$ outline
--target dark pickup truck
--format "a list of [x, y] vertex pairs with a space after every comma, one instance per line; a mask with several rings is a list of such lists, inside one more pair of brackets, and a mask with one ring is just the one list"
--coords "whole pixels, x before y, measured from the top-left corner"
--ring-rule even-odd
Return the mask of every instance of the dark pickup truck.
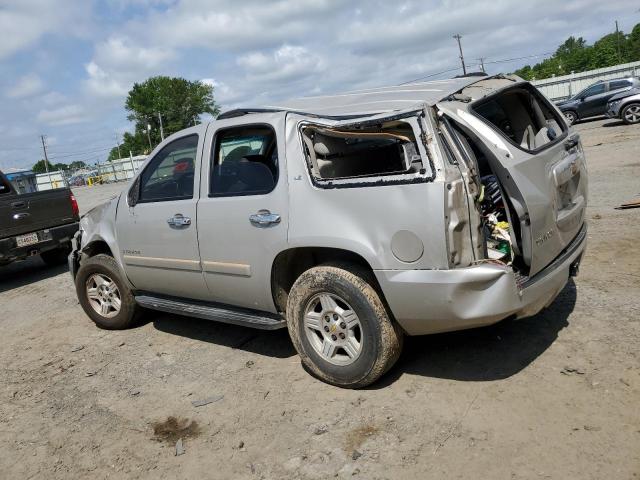
[[70, 250], [70, 241], [79, 227], [79, 209], [75, 198], [69, 188], [63, 188], [24, 194], [19, 194], [0, 171], [0, 266], [35, 255], [40, 255], [44, 262], [51, 265], [64, 263]]

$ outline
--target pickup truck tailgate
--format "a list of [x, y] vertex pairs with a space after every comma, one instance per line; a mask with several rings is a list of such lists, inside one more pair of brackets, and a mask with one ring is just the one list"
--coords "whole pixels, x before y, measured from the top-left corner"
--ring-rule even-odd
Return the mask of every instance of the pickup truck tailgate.
[[67, 188], [16, 195], [11, 195], [7, 197], [0, 197], [0, 239], [19, 235], [49, 228], [77, 221], [77, 216], [75, 216], [70, 198], [72, 192]]

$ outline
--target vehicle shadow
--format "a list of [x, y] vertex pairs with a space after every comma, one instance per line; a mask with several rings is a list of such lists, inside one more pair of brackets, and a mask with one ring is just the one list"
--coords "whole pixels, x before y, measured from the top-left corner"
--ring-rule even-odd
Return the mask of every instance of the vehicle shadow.
[[403, 353], [395, 367], [378, 382], [370, 387], [374, 389], [381, 388], [393, 383], [404, 373], [429, 377], [465, 381], [491, 381], [503, 379], [515, 375], [531, 363], [553, 344], [561, 330], [568, 326], [568, 318], [575, 306], [577, 294], [575, 283], [571, 280], [550, 306], [535, 316], [518, 320], [509, 319], [487, 327], [457, 332], [418, 337], [407, 337]]
[[[568, 325], [568, 318], [575, 306], [577, 294], [575, 283], [571, 280], [549, 307], [533, 317], [519, 320], [506, 320], [492, 326], [457, 332], [405, 338], [404, 350], [397, 364], [377, 382], [367, 389], [384, 388], [393, 383], [406, 373], [420, 376], [465, 381], [491, 381], [507, 378], [521, 371], [553, 344], [561, 330]], [[145, 323], [151, 322], [157, 330], [170, 334], [272, 357], [285, 359], [296, 355], [287, 330], [265, 331], [193, 318], [149, 311], [144, 316]]]
[[281, 329], [273, 331], [267, 331], [195, 318], [162, 313], [163, 312], [146, 311], [144, 317], [145, 323], [151, 322], [156, 329], [162, 332], [188, 338], [202, 342], [206, 342], [235, 349], [240, 349], [260, 355], [284, 359], [294, 356], [296, 352], [292, 344], [286, 329]]
[[31, 257], [23, 261], [15, 262], [5, 266], [0, 266], [0, 293], [8, 291], [52, 277], [56, 276], [68, 271], [68, 267], [66, 264], [55, 266], [48, 266], [38, 257]]
[[626, 125], [623, 121], [619, 120], [613, 120], [613, 121], [606, 123], [602, 124], [603, 127], [611, 127], [622, 126]]

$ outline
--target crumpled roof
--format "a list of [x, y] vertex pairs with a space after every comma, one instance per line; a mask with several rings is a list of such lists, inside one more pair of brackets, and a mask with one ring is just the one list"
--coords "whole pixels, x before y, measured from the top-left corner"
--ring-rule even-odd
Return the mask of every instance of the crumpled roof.
[[436, 104], [441, 100], [469, 85], [488, 78], [484, 77], [469, 77], [414, 83], [409, 84], [368, 89], [327, 96], [321, 96], [307, 97], [279, 102], [266, 108], [276, 110], [301, 112], [319, 116], [341, 117], [346, 116], [363, 116], [407, 110], [414, 108], [418, 109]]

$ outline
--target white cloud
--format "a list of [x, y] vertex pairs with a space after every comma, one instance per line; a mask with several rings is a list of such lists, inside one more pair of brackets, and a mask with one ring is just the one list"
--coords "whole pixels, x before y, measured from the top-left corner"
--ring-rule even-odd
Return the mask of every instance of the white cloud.
[[32, 46], [46, 34], [56, 34], [75, 35], [83, 33], [89, 17], [88, 13], [90, 6], [90, 2], [74, 0], [21, 0], [13, 2], [3, 1], [0, 7], [0, 32], [2, 32], [2, 42], [0, 42], [0, 59], [8, 57], [24, 49]]
[[44, 84], [42, 80], [38, 75], [31, 73], [19, 78], [17, 82], [12, 87], [7, 90], [6, 95], [10, 98], [24, 98], [33, 96], [41, 92], [44, 88]]
[[141, 81], [151, 74], [162, 72], [175, 56], [175, 52], [171, 49], [151, 47], [142, 47], [135, 44], [129, 38], [116, 36], [98, 44], [95, 51], [94, 57], [85, 67], [88, 77], [86, 83], [90, 93], [105, 97], [121, 97], [125, 95], [135, 81]]
[[52, 126], [57, 126], [75, 124], [83, 122], [87, 120], [89, 116], [84, 107], [78, 104], [69, 104], [64, 106], [51, 109], [44, 109], [39, 111], [37, 115], [37, 121]]

